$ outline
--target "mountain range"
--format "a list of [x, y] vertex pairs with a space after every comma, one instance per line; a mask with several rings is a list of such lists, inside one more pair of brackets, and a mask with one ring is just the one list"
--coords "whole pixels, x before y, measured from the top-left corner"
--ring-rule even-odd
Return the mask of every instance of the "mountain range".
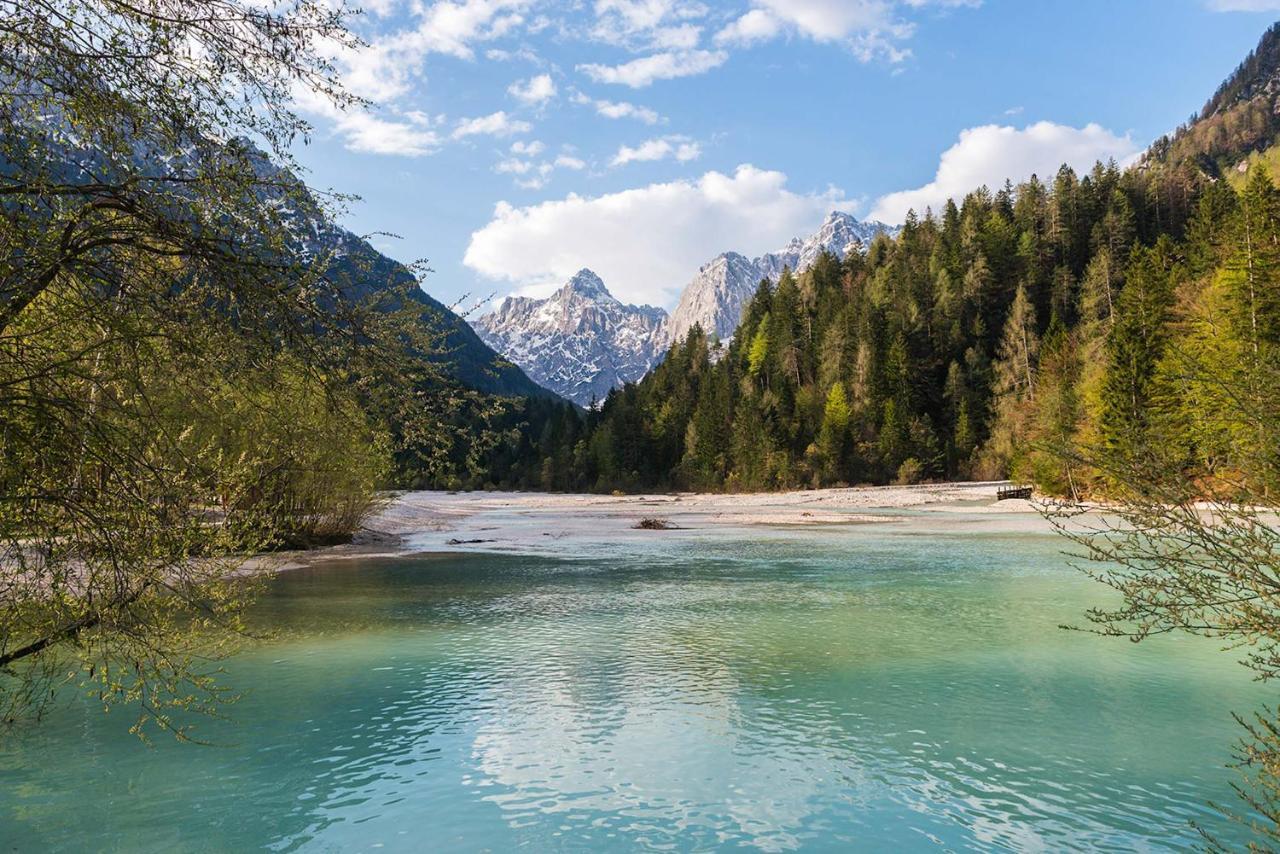
[[673, 342], [683, 339], [696, 323], [714, 337], [728, 341], [739, 323], [743, 308], [762, 280], [776, 281], [784, 269], [803, 273], [825, 251], [841, 259], [853, 250], [864, 251], [878, 234], [895, 234], [897, 229], [879, 222], [861, 222], [845, 212], [832, 211], [813, 235], [795, 238], [779, 250], [751, 259], [735, 252], [724, 252], [702, 266], [683, 289], [676, 309], [669, 314], [659, 307], [626, 305], [615, 298], [596, 274], [585, 268], [548, 298], [508, 297], [494, 311], [476, 318], [472, 323], [481, 340], [524, 370], [534, 381], [557, 394], [583, 405], [603, 399], [611, 388], [641, 379], [662, 357]]

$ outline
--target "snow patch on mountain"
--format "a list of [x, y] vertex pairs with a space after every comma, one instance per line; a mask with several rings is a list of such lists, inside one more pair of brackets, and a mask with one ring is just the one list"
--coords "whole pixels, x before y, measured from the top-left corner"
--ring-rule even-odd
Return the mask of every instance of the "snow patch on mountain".
[[662, 355], [659, 333], [667, 314], [660, 307], [624, 305], [612, 295], [594, 272], [584, 268], [548, 298], [506, 297], [495, 311], [477, 318], [472, 325], [484, 341], [519, 366], [537, 383], [584, 406], [603, 399], [609, 390], [624, 383], [639, 380]]

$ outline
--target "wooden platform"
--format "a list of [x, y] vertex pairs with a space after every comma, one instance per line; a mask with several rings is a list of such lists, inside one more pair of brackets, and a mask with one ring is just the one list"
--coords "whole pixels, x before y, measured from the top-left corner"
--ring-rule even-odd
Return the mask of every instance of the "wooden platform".
[[1033, 494], [1033, 487], [1021, 485], [1010, 485], [997, 488], [997, 500], [1002, 501], [1008, 499], [1030, 499]]

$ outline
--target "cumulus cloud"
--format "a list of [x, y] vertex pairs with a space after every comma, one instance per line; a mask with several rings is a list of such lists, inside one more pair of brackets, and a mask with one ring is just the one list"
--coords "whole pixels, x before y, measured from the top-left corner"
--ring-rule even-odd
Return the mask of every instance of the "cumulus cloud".
[[846, 38], [856, 33], [896, 27], [893, 15], [893, 5], [879, 0], [759, 0], [758, 10], [816, 41], [828, 42]]
[[[559, 95], [554, 71], [526, 42], [544, 31], [559, 45], [605, 45], [623, 49], [628, 55], [579, 63], [576, 70], [593, 81], [641, 89], [659, 81], [702, 75], [726, 63], [732, 50], [785, 36], [842, 44], [862, 59], [883, 55], [894, 61], [908, 55], [902, 44], [914, 32], [911, 20], [925, 7], [977, 5], [981, 0], [739, 0], [737, 11], [728, 15], [699, 0], [592, 0], [538, 11], [531, 0], [372, 0], [367, 5], [375, 22], [363, 33], [368, 46], [356, 48], [329, 42], [325, 50], [349, 91], [382, 105], [380, 110], [351, 116], [319, 108], [299, 97], [299, 107], [313, 116], [325, 117], [352, 150], [417, 156], [467, 136], [521, 132], [517, 121], [505, 126], [469, 124], [451, 134], [437, 117], [433, 129], [407, 118], [413, 107], [421, 107], [428, 63], [443, 57], [472, 62], [479, 54], [495, 60], [524, 60], [537, 64], [528, 77], [512, 82], [506, 91], [523, 106], [541, 107]], [[624, 101], [594, 100], [570, 90], [576, 102], [591, 104], [599, 115], [612, 119], [633, 119], [653, 126], [666, 122], [655, 110]], [[1259, 10], [1280, 4], [1280, 0], [1203, 0], [1214, 8]]]
[[554, 97], [557, 93], [557, 89], [550, 75], [545, 73], [533, 77], [525, 81], [517, 81], [508, 88], [508, 93], [524, 104], [532, 106], [540, 105]]
[[439, 147], [440, 139], [436, 133], [415, 123], [388, 120], [363, 112], [352, 112], [340, 116], [334, 121], [338, 131], [345, 137], [346, 145], [350, 150], [367, 153], [408, 156], [420, 156], [432, 153]]
[[524, 61], [536, 65], [544, 64], [541, 58], [532, 49], [525, 47], [512, 50], [501, 48], [491, 48], [485, 51], [485, 58], [493, 61], [502, 62]]
[[503, 174], [524, 175], [531, 171], [533, 167], [533, 163], [513, 157], [501, 160], [494, 167], [494, 171]]
[[551, 162], [543, 162], [534, 167], [530, 176], [516, 181], [517, 185], [526, 189], [540, 189], [546, 185], [555, 167]]
[[577, 69], [597, 82], [624, 85], [634, 88], [644, 88], [659, 80], [673, 79], [702, 74], [723, 64], [729, 58], [726, 51], [689, 50], [676, 52], [667, 51], [640, 58], [618, 65], [586, 64], [578, 65]]
[[1051, 177], [1064, 163], [1079, 171], [1088, 170], [1096, 161], [1125, 160], [1138, 152], [1138, 147], [1128, 135], [1119, 136], [1095, 123], [1079, 128], [1042, 121], [1020, 130], [1009, 126], [987, 125], [962, 131], [958, 142], [942, 154], [934, 179], [923, 187], [884, 195], [876, 203], [870, 217], [892, 223], [901, 223], [910, 209], [922, 214], [927, 206], [939, 210], [949, 198], [958, 200], [979, 186], [998, 187], [1007, 179], [1019, 182], [1035, 174], [1045, 178]]
[[503, 111], [498, 111], [487, 116], [463, 119], [458, 122], [452, 134], [453, 139], [463, 139], [467, 137], [479, 135], [487, 135], [499, 137], [528, 132], [532, 126], [526, 121], [512, 119]]
[[598, 115], [611, 119], [634, 118], [650, 126], [665, 121], [657, 112], [649, 108], [622, 101], [616, 102], [605, 99], [594, 99], [580, 92], [574, 92], [572, 98], [575, 104], [592, 106]]
[[684, 137], [678, 136], [669, 136], [647, 140], [634, 147], [622, 145], [610, 164], [617, 167], [632, 162], [651, 162], [673, 157], [680, 162], [687, 162], [698, 158], [701, 153], [700, 146]]
[[417, 53], [442, 53], [466, 59], [473, 58], [472, 42], [498, 38], [508, 34], [523, 21], [522, 13], [529, 5], [529, 0], [463, 0], [459, 2], [442, 1], [419, 7], [421, 11], [415, 28], [401, 36], [399, 43], [407, 50]]
[[500, 201], [491, 221], [472, 235], [463, 263], [485, 277], [507, 283], [514, 289], [565, 281], [585, 266], [600, 274], [612, 292], [625, 301], [668, 305], [712, 252], [732, 248], [751, 256], [776, 249], [794, 236], [814, 230], [828, 212], [847, 203], [838, 191], [804, 195], [787, 190], [785, 174], [742, 164], [732, 175], [711, 171], [696, 179], [660, 183], [595, 197], [575, 195], [522, 208]]
[[516, 141], [510, 148], [510, 156], [498, 161], [493, 168], [496, 173], [513, 175], [516, 185], [524, 189], [541, 189], [548, 184], [554, 172], [561, 169], [579, 171], [587, 167], [586, 162], [568, 153], [569, 149], [565, 148], [562, 153], [553, 159], [548, 159], [538, 162], [536, 158], [545, 151], [545, 145], [540, 141]]
[[[474, 44], [509, 35], [524, 23], [523, 13], [531, 0], [440, 0], [436, 2], [408, 4], [407, 25], [402, 18], [398, 26], [379, 28], [365, 46], [356, 48], [329, 42], [326, 52], [348, 91], [382, 105], [381, 111], [342, 111], [300, 86], [294, 94], [300, 110], [327, 119], [350, 150], [371, 153], [415, 156], [432, 153], [446, 140], [418, 119], [405, 101], [421, 81], [427, 57], [436, 54], [467, 60], [474, 59]], [[389, 0], [376, 0], [369, 9], [376, 18], [389, 19], [398, 7]]]

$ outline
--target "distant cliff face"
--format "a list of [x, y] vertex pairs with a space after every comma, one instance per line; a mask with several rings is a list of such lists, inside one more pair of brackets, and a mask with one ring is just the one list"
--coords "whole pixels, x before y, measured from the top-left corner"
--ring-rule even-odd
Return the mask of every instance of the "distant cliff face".
[[806, 238], [795, 238], [778, 251], [750, 260], [736, 253], [724, 253], [702, 267], [683, 291], [678, 305], [665, 325], [664, 336], [667, 344], [682, 339], [695, 324], [700, 324], [707, 333], [723, 340], [731, 338], [739, 323], [743, 308], [764, 278], [775, 282], [785, 268], [797, 274], [809, 268], [824, 251], [843, 259], [853, 249], [865, 249], [879, 233], [893, 233], [897, 230], [879, 222], [860, 222], [849, 214], [833, 211], [817, 231]]
[[725, 340], [731, 337], [738, 324], [744, 307], [760, 282], [761, 272], [756, 262], [737, 253], [730, 252], [721, 254], [703, 266], [684, 289], [676, 309], [664, 325], [663, 336], [667, 342], [682, 339], [694, 325], [700, 323], [706, 333]]
[[496, 311], [478, 318], [473, 325], [483, 340], [522, 368], [536, 382], [562, 396], [584, 405], [604, 398], [611, 389], [626, 382], [639, 380], [661, 356], [659, 331], [667, 313], [657, 307], [624, 305], [609, 293], [601, 279], [592, 271], [583, 269], [546, 300], [509, 296]]

